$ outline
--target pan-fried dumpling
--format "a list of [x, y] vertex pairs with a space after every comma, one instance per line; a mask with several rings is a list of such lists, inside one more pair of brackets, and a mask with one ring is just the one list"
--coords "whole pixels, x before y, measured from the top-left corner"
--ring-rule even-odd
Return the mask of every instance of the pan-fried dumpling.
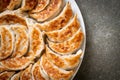
[[19, 80], [21, 72], [19, 72], [15, 74], [11, 77], [11, 80]]
[[82, 50], [80, 50], [75, 54], [70, 55], [66, 55], [62, 56], [55, 53], [51, 50], [50, 50], [48, 46], [46, 46], [46, 55], [49, 60], [54, 64], [59, 67], [65, 69], [72, 69], [76, 67], [79, 63], [80, 60], [79, 60], [81, 56], [82, 52]]
[[1, 40], [0, 54], [0, 60], [4, 59], [8, 57], [12, 54], [13, 48], [14, 38], [12, 33], [7, 27], [9, 26], [7, 25], [3, 26], [0, 26], [0, 36], [1, 38], [0, 42]]
[[48, 60], [45, 54], [43, 56], [42, 54], [41, 61], [41, 65], [44, 71], [44, 73], [45, 71], [47, 75], [53, 80], [69, 80], [70, 76], [71, 77], [73, 73], [72, 69], [71, 71], [67, 71], [63, 69], [59, 68], [52, 63]]
[[32, 73], [31, 75], [32, 64], [30, 64], [28, 68], [27, 68], [23, 71], [22, 71], [20, 76], [20, 80], [32, 80]]
[[24, 55], [25, 55], [28, 50], [28, 45], [29, 47], [28, 42], [28, 37], [26, 29], [26, 26], [20, 25], [16, 24], [18, 25], [13, 25], [11, 26], [13, 31], [14, 31], [15, 37], [15, 43], [14, 50], [12, 56], [13, 57], [20, 57]]
[[0, 62], [0, 64], [10, 70], [21, 70], [25, 68], [31, 63], [32, 63], [31, 57], [22, 57], [18, 58], [9, 58]]
[[48, 77], [49, 76], [44, 75], [44, 74], [41, 69], [40, 62], [40, 60], [39, 60], [33, 65], [32, 70], [32, 76], [33, 78], [31, 79], [35, 80], [39, 80], [37, 79], [44, 80], [49, 80]]
[[80, 24], [77, 18], [77, 15], [75, 15], [73, 19], [62, 29], [49, 32], [46, 32], [47, 37], [48, 35], [49, 40], [53, 41], [54, 42], [62, 42], [68, 39], [74, 35], [76, 33], [80, 26]]
[[62, 0], [50, 0], [50, 2], [48, 6], [43, 10], [39, 12], [31, 14], [30, 13], [30, 17], [34, 18], [35, 19], [40, 22], [46, 21], [47, 20], [51, 18], [60, 12], [62, 4]]
[[15, 12], [8, 11], [4, 11], [4, 12], [0, 14], [0, 25], [7, 24], [7, 25], [10, 24], [14, 24], [19, 23], [19, 24], [27, 26], [26, 22], [24, 18], [15, 14], [13, 13]]
[[0, 80], [10, 80], [10, 79], [15, 72], [10, 72], [6, 71], [2, 73], [0, 73]]
[[29, 12], [32, 13], [39, 12], [45, 9], [47, 7], [45, 6], [49, 6], [48, 5], [50, 1], [51, 0], [38, 0], [38, 2], [34, 9], [31, 11]]
[[40, 56], [41, 53], [44, 48], [44, 43], [42, 33], [37, 27], [31, 26], [30, 28], [29, 26], [29, 31], [30, 45], [30, 52], [34, 54], [29, 54], [29, 56], [34, 56], [35, 57]]
[[80, 28], [71, 38], [63, 42], [59, 43], [55, 43], [48, 40], [49, 47], [54, 51], [57, 53], [64, 55], [65, 54], [70, 54], [74, 52], [79, 48], [80, 48], [81, 44], [83, 40], [83, 33]]
[[69, 22], [73, 15], [72, 9], [71, 8], [70, 3], [67, 3], [63, 10], [60, 14], [61, 15], [59, 15], [55, 18], [49, 21], [47, 21], [41, 24], [40, 23], [36, 23], [37, 27], [38, 27], [42, 30], [45, 31], [49, 32], [47, 31], [52, 31], [61, 29], [62, 28]]
[[7, 5], [7, 9], [12, 10], [19, 7], [21, 3], [21, 0], [10, 0], [10, 2], [8, 6]]
[[22, 0], [21, 10], [24, 11], [32, 10], [35, 6], [37, 4], [37, 0]]

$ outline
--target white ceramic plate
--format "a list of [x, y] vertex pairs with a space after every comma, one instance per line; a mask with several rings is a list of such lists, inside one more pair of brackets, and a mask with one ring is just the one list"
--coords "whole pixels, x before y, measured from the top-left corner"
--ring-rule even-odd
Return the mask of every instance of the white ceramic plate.
[[78, 6], [75, 1], [76, 0], [65, 0], [67, 3], [69, 1], [71, 5], [72, 9], [75, 15], [76, 13], [78, 16], [78, 18], [80, 22], [82, 30], [84, 34], [84, 39], [81, 49], [82, 47], [83, 53], [83, 54], [80, 59], [80, 62], [78, 66], [75, 70], [75, 72], [73, 76], [72, 75], [71, 80], [73, 80], [73, 79], [78, 71], [81, 65], [84, 55], [86, 43], [86, 33], [85, 26], [81, 12]]

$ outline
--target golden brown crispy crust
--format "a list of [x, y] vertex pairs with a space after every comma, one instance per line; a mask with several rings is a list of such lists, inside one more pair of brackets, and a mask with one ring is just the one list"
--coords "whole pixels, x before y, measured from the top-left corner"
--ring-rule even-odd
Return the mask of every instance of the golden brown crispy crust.
[[41, 70], [40, 72], [41, 68], [40, 70], [41, 65], [40, 67], [40, 61], [37, 62], [33, 65], [32, 72], [33, 79], [36, 80], [40, 79], [41, 80], [45, 80], [45, 79], [41, 74]]
[[45, 6], [49, 6], [48, 5], [50, 1], [51, 0], [38, 0], [38, 2], [34, 9], [31, 10], [30, 13], [34, 13], [39, 12], [45, 9], [47, 7]]
[[25, 70], [21, 72], [20, 79], [21, 80], [32, 80], [32, 74], [31, 73], [32, 65], [33, 64], [29, 65], [29, 67], [25, 69]]
[[21, 72], [19, 72], [15, 74], [11, 77], [11, 80], [19, 80]]
[[78, 53], [70, 55], [66, 55], [62, 56], [57, 54], [58, 53], [54, 53], [52, 50], [51, 51], [47, 45], [46, 48], [46, 55], [49, 60], [54, 64], [59, 67], [65, 69], [72, 69], [76, 67], [78, 65], [80, 57], [81, 57], [82, 51], [79, 51]]
[[10, 2], [8, 6], [7, 5], [7, 9], [12, 10], [20, 6], [21, 2], [21, 0], [10, 0]]
[[0, 80], [10, 80], [10, 79], [15, 72], [10, 72], [4, 71], [6, 72], [0, 73]]
[[32, 10], [35, 6], [37, 4], [37, 0], [23, 0], [21, 10], [25, 11]]
[[41, 59], [42, 66], [45, 71], [49, 76], [51, 79], [55, 80], [59, 80], [64, 79], [65, 80], [69, 80], [69, 79], [73, 73], [73, 71], [67, 71], [59, 68], [52, 64], [47, 58], [45, 54], [43, 55], [42, 56], [42, 61]]
[[47, 32], [61, 29], [62, 28], [68, 23], [71, 18], [72, 18], [73, 14], [70, 4], [71, 3], [67, 3], [63, 10], [60, 14], [61, 15], [59, 15], [55, 18], [54, 19], [49, 21], [42, 24], [37, 24], [37, 28], [38, 27], [42, 30]]
[[55, 43], [51, 42], [48, 40], [49, 45], [52, 50], [60, 54], [70, 54], [77, 50], [81, 45], [83, 40], [83, 32], [80, 31], [80, 29], [75, 33], [77, 34], [73, 35], [73, 37], [64, 42], [60, 43]]
[[25, 68], [32, 62], [31, 59], [32, 58], [26, 57], [22, 57], [18, 58], [9, 58], [0, 62], [1, 64], [2, 65], [6, 67], [7, 69], [12, 70], [21, 70]]
[[30, 16], [40, 22], [42, 22], [49, 19], [54, 16], [54, 15], [60, 11], [62, 4], [62, 0], [51, 0], [49, 5], [43, 10], [40, 12], [35, 13], [31, 14], [30, 15]]
[[67, 24], [69, 25], [66, 25], [63, 29], [49, 32], [46, 32], [47, 35], [50, 40], [56, 42], [61, 42], [65, 41], [71, 37], [76, 33], [80, 26], [80, 24], [77, 18], [77, 15], [73, 16], [75, 17], [70, 21], [71, 22]]
[[5, 10], [9, 4], [11, 0], [0, 0], [0, 12]]
[[[0, 55], [0, 60], [4, 59], [11, 55], [13, 50], [13, 36], [9, 29], [5, 28], [5, 26], [1, 26], [0, 29], [1, 42]], [[6, 43], [7, 43], [7, 44], [6, 45]]]
[[28, 42], [28, 36], [25, 28], [24, 27], [26, 26], [18, 25], [14, 25], [16, 26], [12, 26], [12, 31], [13, 29], [15, 36], [16, 34], [15, 38], [15, 42], [14, 51], [12, 55], [12, 57], [20, 57], [24, 55], [24, 53], [25, 55], [28, 49], [28, 45], [29, 47]]
[[0, 25], [4, 24], [8, 24], [17, 23], [27, 26], [26, 21], [22, 18], [18, 16], [10, 14], [7, 14], [0, 17]]

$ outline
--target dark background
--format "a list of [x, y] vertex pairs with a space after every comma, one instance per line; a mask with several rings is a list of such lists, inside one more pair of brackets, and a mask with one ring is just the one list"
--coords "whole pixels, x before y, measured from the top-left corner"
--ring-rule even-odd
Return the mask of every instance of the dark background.
[[120, 80], [120, 0], [76, 0], [76, 1], [78, 5], [81, 10], [84, 20], [86, 27], [87, 41], [85, 55], [81, 66], [77, 74], [74, 79], [75, 80]]

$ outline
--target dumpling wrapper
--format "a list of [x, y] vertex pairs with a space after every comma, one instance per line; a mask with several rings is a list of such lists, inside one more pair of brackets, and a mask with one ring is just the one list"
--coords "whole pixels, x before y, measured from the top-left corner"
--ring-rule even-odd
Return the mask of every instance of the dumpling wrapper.
[[38, 21], [39, 22], [43, 22], [49, 19], [54, 17], [55, 16], [60, 12], [63, 0], [50, 0], [50, 2], [48, 6], [43, 10], [39, 12], [31, 14], [29, 14], [30, 16], [31, 17]]
[[0, 35], [1, 39], [0, 42], [1, 40], [0, 53], [0, 60], [4, 59], [8, 57], [12, 54], [13, 49], [14, 39], [12, 32], [7, 28], [9, 26], [7, 25], [3, 25], [5, 26], [0, 26]]
[[68, 69], [66, 70], [71, 69], [72, 69], [76, 67], [77, 67], [78, 63], [79, 65], [81, 54], [82, 56], [82, 50], [81, 49], [75, 54], [70, 55], [66, 55], [62, 56], [55, 53], [51, 50], [50, 50], [48, 46], [46, 44], [46, 55], [49, 61], [50, 61], [54, 64], [60, 68], [64, 69]]
[[29, 27], [29, 31], [30, 45], [30, 51], [28, 52], [31, 52], [27, 55], [34, 57], [35, 59], [35, 57], [39, 57], [40, 56], [42, 51], [44, 48], [44, 44], [42, 32], [36, 27], [35, 26], [31, 26]]
[[49, 32], [50, 31], [58, 30], [62, 28], [69, 22], [73, 15], [72, 9], [71, 8], [70, 3], [67, 3], [63, 10], [62, 11], [58, 16], [53, 19], [49, 21], [47, 21], [43, 23], [39, 24], [41, 23], [36, 23], [37, 27], [41, 29], [43, 31]]
[[80, 24], [77, 18], [77, 15], [75, 15], [73, 19], [64, 27], [62, 29], [49, 32], [46, 32], [46, 34], [50, 41], [57, 42], [62, 42], [67, 40], [71, 37], [76, 33], [80, 26]]
[[11, 57], [20, 57], [26, 54], [28, 50], [28, 45], [29, 47], [28, 43], [29, 43], [28, 35], [26, 34], [28, 34], [25, 26], [21, 25], [13, 25], [11, 26], [13, 31], [15, 35], [15, 44], [13, 53]]
[[48, 6], [50, 2], [50, 0], [38, 0], [38, 2], [34, 9], [31, 10], [30, 13], [34, 13], [39, 12], [45, 9], [47, 5]]
[[2, 73], [0, 73], [0, 80], [10, 80], [10, 79], [15, 72], [10, 72], [6, 71]]
[[8, 70], [8, 69], [0, 64], [0, 73]]
[[1, 61], [0, 60], [0, 64], [10, 70], [21, 70], [25, 68], [31, 63], [32, 63], [32, 59], [34, 58], [28, 57], [22, 57], [18, 58], [9, 58], [5, 60]]
[[30, 64], [29, 67], [28, 67], [23, 71], [22, 71], [20, 76], [20, 80], [32, 80], [32, 73], [31, 75], [32, 64]]
[[23, 0], [10, 0], [9, 5], [7, 7], [8, 10], [12, 10], [19, 7], [22, 1]]
[[73, 75], [73, 71], [71, 70], [72, 71], [67, 71], [63, 69], [59, 68], [52, 63], [50, 61], [46, 56], [44, 53], [41, 58], [41, 65], [45, 73], [53, 80], [69, 80], [72, 75]]
[[37, 3], [37, 0], [22, 0], [22, 4], [20, 9], [23, 11], [28, 11], [33, 9]]
[[[27, 26], [25, 19], [24, 20], [23, 16], [19, 16], [16, 14], [19, 14], [19, 11], [15, 11], [17, 12], [6, 10], [8, 11], [4, 11], [4, 12], [0, 14], [0, 25], [6, 25], [7, 23], [7, 25], [11, 24], [15, 24], [19, 23], [19, 24]], [[20, 15], [22, 15], [21, 13]]]
[[80, 48], [82, 43], [83, 39], [84, 36], [82, 31], [81, 30], [80, 28], [72, 37], [65, 41], [60, 43], [55, 43], [48, 40], [47, 40], [50, 48], [57, 53], [63, 55], [67, 54], [71, 54]]
[[15, 74], [11, 77], [11, 80], [19, 80], [20, 78], [20, 76], [21, 72], [19, 72]]
[[32, 70], [32, 76], [33, 78], [31, 79], [36, 80], [40, 80], [38, 79], [43, 80], [49, 80], [48, 76], [45, 75], [42, 70], [40, 64], [41, 61], [39, 60], [33, 65]]

